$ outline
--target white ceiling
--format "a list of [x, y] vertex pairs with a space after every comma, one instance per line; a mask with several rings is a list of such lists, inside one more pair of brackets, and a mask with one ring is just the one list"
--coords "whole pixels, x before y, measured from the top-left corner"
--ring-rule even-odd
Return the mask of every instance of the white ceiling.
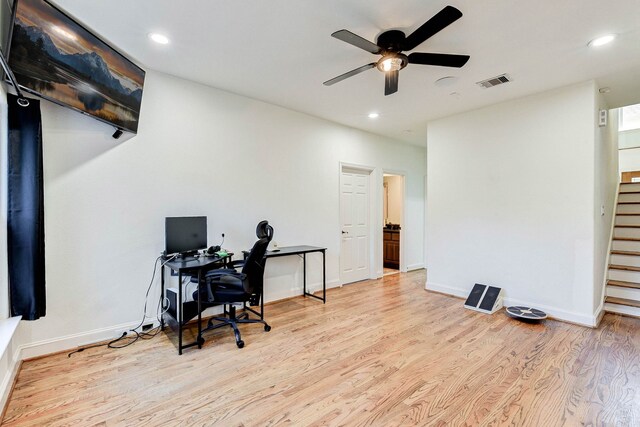
[[[538, 92], [592, 79], [612, 89], [606, 96], [611, 108], [640, 102], [640, 0], [597, 1], [593, 0], [475, 0], [429, 1], [335, 0], [313, 1], [291, 0], [134, 0], [53, 0], [60, 6], [144, 67], [167, 73], [364, 130], [420, 145], [425, 144], [426, 124], [429, 120]], [[463, 11], [463, 17], [418, 47], [415, 51], [469, 54], [472, 58], [463, 69], [410, 65], [400, 72], [399, 93], [384, 97], [384, 78], [381, 72], [373, 69], [329, 87], [322, 86], [322, 82], [357, 67], [375, 61], [378, 57], [329, 36], [333, 31], [347, 29], [374, 42], [377, 35], [387, 29], [402, 29], [408, 34], [448, 4]], [[481, 89], [474, 82], [508, 72], [514, 82], [490, 89]], [[589, 40], [606, 33], [619, 34], [614, 43], [597, 49], [586, 47]], [[150, 42], [146, 35], [153, 31], [166, 34], [172, 41], [164, 47]], [[433, 82], [445, 76], [458, 77], [453, 86], [437, 87]], [[372, 110], [381, 113], [376, 121], [366, 117]]]

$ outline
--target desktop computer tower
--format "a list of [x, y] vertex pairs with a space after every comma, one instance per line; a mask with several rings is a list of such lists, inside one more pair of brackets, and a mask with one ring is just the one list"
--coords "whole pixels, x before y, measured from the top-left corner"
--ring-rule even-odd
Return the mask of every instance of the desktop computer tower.
[[197, 301], [195, 301], [191, 298], [187, 298], [184, 294], [183, 299], [182, 307], [178, 307], [178, 290], [175, 288], [167, 288], [165, 291], [165, 295], [168, 300], [169, 306], [166, 313], [177, 320], [179, 319], [180, 311], [183, 310], [183, 321], [187, 322], [198, 315], [198, 310]]
[[167, 288], [165, 291], [165, 295], [168, 301], [169, 306], [166, 312], [171, 315], [173, 318], [178, 319], [178, 309], [177, 307], [178, 303], [178, 299], [177, 290], [174, 288]]

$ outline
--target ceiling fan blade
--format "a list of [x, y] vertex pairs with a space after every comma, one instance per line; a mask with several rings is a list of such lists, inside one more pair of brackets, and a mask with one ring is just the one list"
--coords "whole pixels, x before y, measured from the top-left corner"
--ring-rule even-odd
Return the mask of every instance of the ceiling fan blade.
[[389, 71], [385, 73], [385, 96], [390, 95], [398, 91], [399, 69], [394, 71]]
[[453, 6], [447, 6], [439, 12], [406, 38], [403, 47], [404, 52], [412, 50], [432, 36], [460, 18], [462, 16], [462, 12]]
[[381, 48], [375, 44], [347, 30], [343, 29], [335, 32], [331, 34], [331, 36], [338, 39], [374, 54], [377, 54], [381, 52]]
[[360, 67], [338, 76], [323, 83], [325, 86], [329, 86], [339, 82], [347, 78], [351, 77], [369, 69], [376, 67], [376, 63], [371, 63]]
[[468, 55], [444, 54], [438, 53], [423, 53], [415, 52], [408, 55], [408, 61], [412, 64], [431, 65], [447, 67], [455, 67], [460, 68], [465, 65], [470, 58]]

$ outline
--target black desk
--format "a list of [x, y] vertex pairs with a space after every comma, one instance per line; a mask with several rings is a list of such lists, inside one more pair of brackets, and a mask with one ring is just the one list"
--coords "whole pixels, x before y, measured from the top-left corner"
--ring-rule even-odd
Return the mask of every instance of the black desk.
[[177, 309], [179, 314], [177, 319], [172, 316], [168, 312], [161, 315], [161, 328], [164, 329], [165, 321], [165, 314], [171, 319], [175, 320], [176, 325], [168, 322], [169, 326], [177, 326], [178, 340], [178, 352], [181, 356], [183, 349], [197, 345], [200, 349], [205, 340], [202, 337], [201, 315], [202, 311], [200, 297], [200, 293], [198, 293], [197, 307], [198, 319], [198, 333], [196, 341], [188, 344], [183, 345], [182, 334], [184, 325], [191, 319], [184, 319], [183, 316], [184, 309], [182, 296], [183, 292], [183, 275], [198, 276], [198, 285], [206, 272], [219, 268], [222, 263], [223, 267], [232, 257], [234, 253], [229, 253], [226, 257], [212, 256], [189, 257], [182, 259], [174, 259], [163, 263], [161, 273], [161, 296], [165, 298], [165, 266], [178, 273], [178, 297]]
[[[326, 248], [304, 245], [299, 246], [280, 247], [278, 251], [267, 251], [265, 258], [272, 258], [296, 255], [302, 256], [303, 262], [303, 295], [312, 297], [321, 300], [326, 304], [326, 263], [325, 256]], [[323, 291], [322, 298], [307, 292], [306, 285], [306, 254], [316, 252], [322, 252], [323, 272]]]

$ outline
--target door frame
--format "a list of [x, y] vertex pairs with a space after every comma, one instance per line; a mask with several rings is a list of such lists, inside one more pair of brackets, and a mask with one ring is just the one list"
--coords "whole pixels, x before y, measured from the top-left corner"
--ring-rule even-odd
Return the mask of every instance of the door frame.
[[338, 188], [338, 225], [339, 249], [338, 253], [339, 275], [340, 288], [344, 283], [342, 275], [342, 232], [341, 201], [341, 191], [342, 173], [345, 168], [352, 169], [363, 172], [363, 175], [368, 175], [368, 183], [369, 187], [368, 196], [369, 201], [368, 205], [369, 223], [368, 231], [369, 249], [369, 279], [374, 279], [378, 278], [376, 270], [378, 258], [376, 248], [378, 244], [377, 238], [375, 238], [374, 229], [374, 225], [378, 225], [377, 215], [378, 195], [377, 191], [372, 191], [377, 181], [375, 174], [376, 168], [372, 166], [351, 163], [339, 161]]
[[[407, 172], [400, 170], [383, 168], [380, 177], [381, 182], [379, 186], [380, 200], [377, 210], [381, 213], [379, 223], [379, 228], [381, 231], [384, 227], [384, 217], [383, 213], [384, 207], [383, 182], [384, 174], [394, 175], [402, 177], [402, 190], [401, 197], [402, 201], [401, 216], [402, 222], [400, 232], [400, 254], [399, 271], [405, 273], [407, 272], [406, 260], [406, 237], [409, 233], [406, 233], [407, 221], [406, 196], [406, 180]], [[384, 254], [383, 253], [383, 232], [380, 232], [377, 236], [377, 242], [381, 250], [378, 257], [379, 273], [379, 277], [382, 277], [384, 272], [383, 263]]]

